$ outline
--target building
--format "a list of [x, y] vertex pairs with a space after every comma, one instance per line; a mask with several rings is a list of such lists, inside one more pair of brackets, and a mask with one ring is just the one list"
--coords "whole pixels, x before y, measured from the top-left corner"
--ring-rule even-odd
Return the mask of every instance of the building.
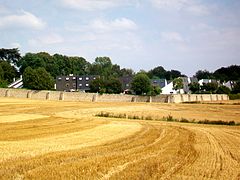
[[162, 93], [160, 94], [177, 94], [177, 91], [173, 89], [173, 82], [170, 82], [170, 83], [166, 85], [166, 86], [162, 88]]
[[99, 78], [99, 76], [91, 75], [85, 75], [81, 76], [78, 76], [77, 79], [77, 89], [80, 91], [85, 91], [83, 92], [90, 91], [90, 83], [91, 81], [97, 79], [95, 78]]
[[71, 75], [67, 76], [57, 76], [56, 81], [56, 90], [59, 91], [76, 91], [77, 89], [77, 83], [75, 82], [77, 82], [76, 78], [78, 77]]
[[183, 81], [183, 89], [181, 89], [178, 91], [174, 90], [173, 87], [173, 82], [171, 82], [171, 81], [167, 83], [165, 87], [162, 88], [162, 94], [176, 94], [178, 93], [183, 94], [190, 93], [189, 86], [190, 83], [198, 83], [198, 82], [197, 78], [193, 77], [180, 77]]
[[228, 87], [231, 91], [232, 90], [234, 86], [235, 82], [233, 81], [227, 81], [229, 82], [224, 82], [223, 85], [224, 86]]
[[133, 77], [131, 76], [123, 76], [125, 77], [120, 77], [119, 79], [122, 85], [122, 89], [124, 93], [125, 91], [127, 93], [131, 91], [131, 84], [133, 80]]
[[56, 90], [59, 91], [66, 91], [70, 92], [77, 91], [89, 91], [90, 89], [90, 82], [100, 76], [90, 75], [86, 75], [78, 76], [70, 75], [68, 76], [57, 76], [56, 81]]
[[165, 79], [151, 79], [151, 82], [152, 86], [158, 86], [162, 89], [163, 88], [167, 85], [167, 80]]

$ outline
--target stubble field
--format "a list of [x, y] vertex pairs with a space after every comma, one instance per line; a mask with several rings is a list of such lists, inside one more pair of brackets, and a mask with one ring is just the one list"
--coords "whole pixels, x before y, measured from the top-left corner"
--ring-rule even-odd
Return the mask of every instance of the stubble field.
[[95, 115], [101, 112], [107, 112], [115, 114], [125, 114], [157, 119], [161, 117], [171, 116], [178, 119], [182, 118], [194, 121], [205, 120], [211, 120], [233, 121], [240, 123], [240, 105], [228, 103], [224, 104], [174, 104], [142, 103], [101, 103], [79, 102], [41, 101], [34, 100], [5, 98], [0, 98], [0, 179], [195, 179], [240, 179], [240, 126], [230, 126], [208, 125], [189, 123], [168, 122], [152, 120], [135, 120], [120, 118], [112, 118], [96, 117]]

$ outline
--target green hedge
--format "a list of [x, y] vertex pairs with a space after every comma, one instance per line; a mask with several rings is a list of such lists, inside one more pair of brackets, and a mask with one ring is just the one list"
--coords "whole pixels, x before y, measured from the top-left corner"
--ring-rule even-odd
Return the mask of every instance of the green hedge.
[[236, 94], [229, 94], [229, 99], [232, 100], [240, 99], [240, 93]]

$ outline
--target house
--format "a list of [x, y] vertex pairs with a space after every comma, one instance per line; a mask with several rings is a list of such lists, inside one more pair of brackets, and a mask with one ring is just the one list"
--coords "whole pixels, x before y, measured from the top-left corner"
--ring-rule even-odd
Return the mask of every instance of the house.
[[90, 82], [100, 76], [91, 75], [87, 75], [77, 76], [71, 74], [68, 76], [57, 76], [56, 81], [56, 90], [59, 91], [66, 91], [70, 92], [77, 91], [89, 91], [90, 89]]
[[160, 94], [177, 94], [177, 91], [173, 89], [173, 82], [170, 82], [170, 83], [166, 85], [166, 86], [162, 88], [162, 93]]
[[57, 76], [56, 79], [56, 90], [59, 91], [76, 91], [77, 89], [77, 77], [73, 75], [68, 75], [70, 76]]
[[177, 90], [177, 91], [173, 89], [174, 85], [173, 87], [173, 82], [171, 81], [167, 82], [167, 85], [166, 86], [162, 88], [162, 94], [175, 94], [179, 93], [181, 94], [188, 93], [190, 92], [189, 88], [189, 84], [192, 83], [196, 82], [197, 84], [198, 82], [197, 78], [193, 77], [180, 77], [183, 81], [183, 89]]
[[194, 77], [181, 77], [181, 78], [183, 81], [183, 93], [189, 93], [190, 92], [189, 85], [191, 83], [198, 83], [198, 79]]
[[122, 76], [124, 77], [120, 77], [119, 79], [122, 85], [122, 88], [123, 92], [127, 92], [126, 93], [131, 91], [131, 84], [133, 80], [133, 76]]
[[225, 86], [229, 88], [231, 91], [234, 86], [235, 82], [233, 81], [229, 81], [225, 83], [223, 83], [223, 86]]
[[167, 85], [167, 80], [165, 79], [151, 79], [151, 82], [152, 86], [159, 86], [161, 89]]
[[89, 91], [90, 91], [90, 83], [91, 81], [97, 79], [95, 78], [99, 78], [99, 76], [93, 75], [83, 75], [81, 76], [77, 76], [77, 89], [84, 92]]

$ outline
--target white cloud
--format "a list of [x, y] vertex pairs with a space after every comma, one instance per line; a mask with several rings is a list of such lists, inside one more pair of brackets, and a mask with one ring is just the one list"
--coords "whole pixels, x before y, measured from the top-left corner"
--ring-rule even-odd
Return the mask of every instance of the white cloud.
[[63, 5], [66, 7], [74, 9], [78, 9], [87, 11], [102, 10], [103, 10], [120, 6], [136, 5], [138, 4], [138, 0], [61, 0]]
[[38, 37], [34, 39], [29, 40], [29, 44], [33, 46], [51, 45], [52, 44], [59, 44], [63, 42], [64, 42], [64, 41], [63, 37], [59, 35], [54, 33], [52, 33]]
[[89, 22], [88, 24], [80, 26], [78, 25], [66, 25], [65, 29], [68, 31], [77, 32], [88, 33], [88, 34], [92, 32], [97, 33], [102, 33], [117, 32], [121, 32], [134, 31], [138, 29], [138, 28], [137, 24], [133, 21], [127, 18], [118, 18], [113, 20], [99, 19], [95, 19]]
[[41, 19], [30, 13], [25, 11], [20, 11], [22, 12], [18, 14], [14, 14], [0, 17], [0, 29], [17, 28], [22, 28], [39, 29], [43, 29], [45, 26], [45, 24]]
[[211, 12], [209, 12], [209, 8], [203, 4], [202, 4], [199, 2], [192, 0], [151, 0], [152, 5], [155, 7], [160, 9], [175, 10], [179, 11], [179, 10], [183, 11], [188, 12], [195, 15], [207, 15]]
[[127, 18], [118, 18], [111, 20], [100, 18], [98, 18], [91, 21], [85, 25], [69, 25], [64, 28], [70, 33], [67, 34], [72, 34], [72, 36], [68, 38], [68, 45], [69, 43], [72, 49], [73, 45], [76, 48], [81, 49], [81, 53], [85, 51], [86, 54], [94, 55], [92, 54], [97, 55], [96, 52], [102, 53], [106, 55], [105, 53], [110, 54], [114, 52], [118, 54], [120, 52], [132, 51], [137, 51], [142, 47], [142, 43], [138, 35], [138, 28], [137, 24], [133, 21]]
[[89, 24], [89, 28], [94, 29], [98, 31], [104, 31], [102, 32], [111, 31], [116, 31], [135, 30], [137, 29], [137, 25], [132, 20], [125, 18], [119, 18], [121, 19], [117, 19], [110, 21], [103, 20], [101, 19], [97, 19], [93, 21]]
[[184, 39], [179, 33], [175, 32], [162, 32], [161, 35], [161, 39], [165, 42], [175, 43], [184, 42]]

